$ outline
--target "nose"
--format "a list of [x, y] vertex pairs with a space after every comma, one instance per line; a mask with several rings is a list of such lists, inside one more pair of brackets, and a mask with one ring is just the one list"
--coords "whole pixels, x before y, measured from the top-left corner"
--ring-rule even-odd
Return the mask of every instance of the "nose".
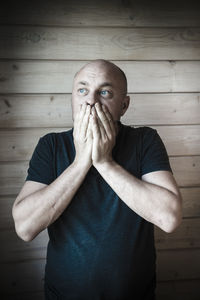
[[86, 101], [88, 105], [89, 104], [90, 106], [94, 106], [98, 101], [99, 103], [98, 95], [95, 93], [91, 93], [93, 94], [88, 95], [88, 97]]

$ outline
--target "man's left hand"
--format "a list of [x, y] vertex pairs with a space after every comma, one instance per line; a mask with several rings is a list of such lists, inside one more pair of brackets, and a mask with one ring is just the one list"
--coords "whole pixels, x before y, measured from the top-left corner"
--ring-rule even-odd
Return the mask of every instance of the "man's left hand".
[[96, 166], [99, 164], [106, 162], [110, 162], [113, 160], [112, 155], [112, 150], [115, 144], [117, 129], [112, 117], [112, 116], [106, 107], [103, 104], [102, 106], [98, 103], [96, 103], [92, 110], [93, 119], [92, 124], [93, 138], [92, 159], [93, 165]]

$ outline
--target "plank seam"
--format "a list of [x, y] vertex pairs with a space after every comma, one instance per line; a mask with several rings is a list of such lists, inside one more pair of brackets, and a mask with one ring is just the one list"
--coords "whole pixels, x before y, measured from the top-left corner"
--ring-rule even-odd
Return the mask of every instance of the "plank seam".
[[43, 28], [48, 28], [71, 29], [75, 28], [78, 29], [104, 29], [106, 28], [111, 29], [158, 29], [178, 29], [182, 30], [191, 29], [200, 29], [200, 25], [196, 25], [173, 26], [159, 26], [161, 25], [155, 26], [145, 26], [125, 25], [99, 25], [86, 25], [82, 24], [76, 25], [68, 25], [52, 24], [54, 25], [46, 24], [39, 24], [21, 23], [0, 23], [0, 26], [5, 27], [3, 26], [10, 27], [28, 27], [32, 28], [34, 27], [38, 28], [39, 27]]
[[[12, 61], [33, 62], [37, 61], [40, 62], [79, 62], [86, 63], [92, 61], [94, 60], [92, 59], [76, 59], [70, 60], [72, 59], [42, 59], [36, 58], [38, 59], [24, 58], [26, 59], [20, 58], [4, 58], [0, 57], [0, 62]], [[143, 60], [139, 59], [136, 60], [132, 59], [122, 59], [124, 60], [116, 59], [110, 59], [111, 62], [117, 62], [121, 63], [126, 62], [164, 62], [172, 63], [177, 62], [200, 62], [200, 59], [173, 59], [175, 60], [169, 59], [157, 59], [159, 60], [147, 59]]]

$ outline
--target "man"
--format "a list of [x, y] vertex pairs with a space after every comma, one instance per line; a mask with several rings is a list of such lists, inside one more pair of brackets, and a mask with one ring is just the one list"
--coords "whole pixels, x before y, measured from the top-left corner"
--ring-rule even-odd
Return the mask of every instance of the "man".
[[110, 300], [123, 299], [155, 299], [155, 255], [153, 223], [167, 232], [172, 232], [181, 222], [181, 197], [175, 181], [172, 174], [165, 148], [156, 131], [148, 127], [134, 128], [121, 124], [120, 119], [129, 107], [129, 100], [126, 77], [122, 70], [110, 62], [103, 60], [95, 60], [85, 66], [75, 75], [72, 94], [72, 107], [74, 126], [72, 130], [59, 133], [50, 133], [41, 138], [32, 156], [26, 181], [13, 206], [13, 214], [17, 234], [25, 241], [30, 241], [44, 229], [48, 227], [49, 238], [45, 276], [45, 291], [46, 299], [85, 299], [89, 300], [106, 299]]

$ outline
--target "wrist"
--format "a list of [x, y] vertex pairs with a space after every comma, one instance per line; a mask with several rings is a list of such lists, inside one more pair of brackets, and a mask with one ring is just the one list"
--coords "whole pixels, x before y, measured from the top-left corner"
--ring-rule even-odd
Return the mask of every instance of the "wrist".
[[83, 171], [87, 172], [90, 168], [92, 164], [91, 160], [83, 160], [77, 159], [75, 156], [75, 158], [72, 164], [74, 164], [72, 165], [80, 170], [80, 172], [85, 172]]
[[93, 166], [100, 172], [98, 173], [105, 172], [111, 168], [117, 163], [111, 158], [111, 159], [98, 162], [93, 162]]

